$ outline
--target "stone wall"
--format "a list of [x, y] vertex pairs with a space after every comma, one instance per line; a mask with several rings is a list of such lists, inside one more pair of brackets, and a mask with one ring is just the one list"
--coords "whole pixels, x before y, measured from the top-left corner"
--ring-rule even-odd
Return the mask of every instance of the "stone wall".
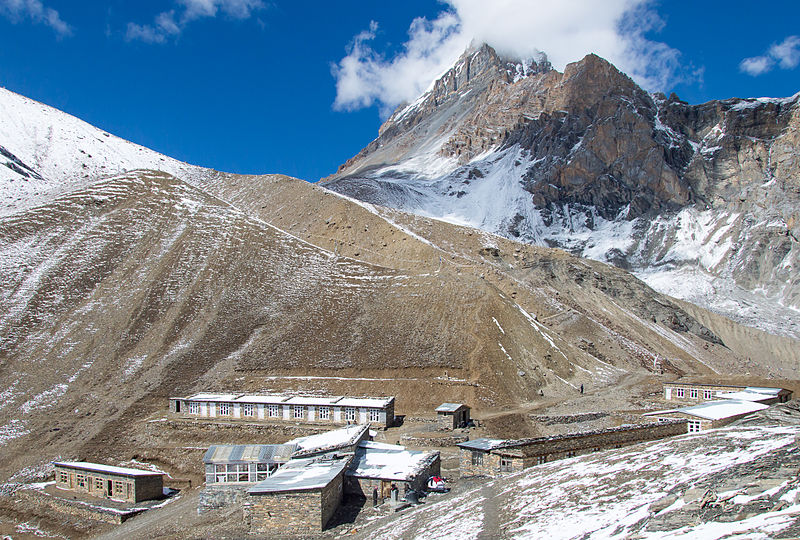
[[469, 440], [469, 435], [453, 434], [442, 437], [411, 435], [404, 435], [400, 437], [400, 443], [409, 446], [432, 447], [439, 447], [454, 446], [458, 444]]
[[587, 413], [580, 413], [568, 415], [529, 415], [530, 418], [535, 421], [547, 425], [551, 425], [568, 424], [586, 422], [601, 419], [609, 416], [609, 413], [601, 412], [591, 412]]
[[[475, 476], [495, 476], [507, 472], [516, 472], [536, 464], [562, 459], [606, 449], [683, 434], [687, 433], [687, 422], [681, 418], [673, 421], [623, 426], [590, 432], [516, 441], [509, 441], [510, 445], [484, 452], [462, 448], [460, 455], [460, 471], [462, 477]], [[482, 463], [473, 463], [473, 455], [482, 455]]]
[[246, 519], [250, 522], [250, 532], [273, 535], [292, 534], [297, 535], [318, 533], [322, 530], [321, 491], [299, 492], [255, 495], [248, 497], [248, 501], [245, 505]]
[[201, 490], [198, 499], [198, 514], [202, 514], [212, 510], [228, 507], [234, 504], [245, 502], [248, 498], [248, 490], [254, 484], [244, 484], [246, 485], [234, 486], [229, 485], [208, 487]]
[[319, 490], [281, 493], [267, 493], [255, 495], [248, 495], [244, 504], [245, 519], [250, 525], [251, 532], [272, 535], [303, 536], [322, 531], [340, 506], [343, 498], [343, 481], [344, 469], [343, 471], [325, 487]]

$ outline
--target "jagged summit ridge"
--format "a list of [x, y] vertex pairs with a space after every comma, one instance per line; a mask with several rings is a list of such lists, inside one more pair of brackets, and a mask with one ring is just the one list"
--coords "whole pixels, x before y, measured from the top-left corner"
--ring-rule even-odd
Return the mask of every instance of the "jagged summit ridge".
[[[477, 53], [466, 54], [415, 103], [397, 111], [384, 125], [378, 137], [326, 181], [326, 187], [362, 200], [475, 227], [531, 243], [556, 247], [633, 270], [659, 290], [703, 305], [763, 329], [799, 337], [800, 281], [797, 276], [800, 229], [798, 134], [800, 111], [798, 95], [780, 99], [732, 99], [691, 106], [674, 95], [648, 94], [606, 60], [592, 54], [566, 67], [563, 73], [544, 68], [516, 81], [496, 67], [503, 62], [486, 46]], [[479, 70], [483, 75], [465, 80], [466, 66], [478, 61], [493, 68]]]

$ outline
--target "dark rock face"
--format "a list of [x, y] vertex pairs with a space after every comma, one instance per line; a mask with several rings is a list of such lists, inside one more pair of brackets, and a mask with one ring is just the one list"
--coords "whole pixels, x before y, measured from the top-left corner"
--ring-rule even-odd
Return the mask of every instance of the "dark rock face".
[[[325, 181], [326, 187], [370, 202], [468, 223], [515, 239], [563, 249], [641, 273], [691, 267], [711, 280], [724, 280], [723, 288], [736, 287], [783, 306], [800, 307], [800, 282], [796, 270], [800, 262], [800, 94], [787, 99], [730, 99], [691, 106], [674, 95], [649, 94], [609, 63], [593, 54], [567, 66], [562, 75], [545, 62], [525, 64], [502, 59], [488, 46], [467, 52], [427, 93], [411, 105], [400, 107], [381, 128], [379, 137]], [[452, 165], [429, 167], [435, 158]], [[764, 317], [754, 314], [749, 325]], [[681, 295], [674, 287], [663, 292]], [[791, 334], [800, 336], [800, 325]], [[714, 296], [713, 287], [703, 294]]]

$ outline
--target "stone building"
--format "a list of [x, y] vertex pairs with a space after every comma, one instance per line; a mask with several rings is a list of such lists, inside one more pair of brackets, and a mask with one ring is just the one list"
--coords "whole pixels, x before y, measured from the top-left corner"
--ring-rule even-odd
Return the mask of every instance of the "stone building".
[[272, 476], [250, 488], [244, 505], [245, 517], [253, 533], [264, 534], [274, 537], [288, 536], [301, 537], [318, 533], [324, 529], [341, 504], [343, 497], [343, 476], [353, 456], [329, 456], [293, 460], [277, 470]]
[[644, 415], [654, 417], [663, 422], [678, 419], [682, 419], [688, 421], [687, 428], [689, 433], [721, 427], [760, 410], [767, 409], [768, 405], [751, 401], [737, 400], [723, 400], [703, 403], [693, 406], [683, 408], [651, 412]]
[[359, 497], [370, 498], [376, 487], [381, 498], [389, 498], [392, 485], [396, 486], [402, 496], [411, 490], [419, 491], [425, 487], [429, 478], [440, 474], [441, 465], [440, 454], [434, 451], [429, 452], [409, 450], [402, 446], [364, 441], [359, 444], [352, 461], [345, 474], [345, 494]]
[[54, 462], [56, 487], [98, 497], [134, 503], [147, 500], [161, 498], [163, 494], [163, 474], [156, 472], [84, 462]]
[[792, 397], [792, 391], [783, 388], [746, 386], [718, 383], [679, 381], [663, 383], [664, 399], [668, 401], [677, 401], [691, 403], [699, 403], [722, 399], [735, 399], [760, 403], [768, 405], [788, 402]]
[[187, 397], [170, 397], [169, 413], [174, 417], [189, 419], [203, 418], [230, 421], [265, 422], [285, 422], [329, 425], [370, 424], [374, 428], [388, 428], [394, 424], [394, 397], [371, 398], [298, 396], [231, 394], [198, 393]]
[[516, 440], [478, 439], [458, 444], [460, 450], [460, 473], [462, 477], [477, 476], [493, 477], [507, 473], [517, 472], [534, 465], [598, 451], [687, 433], [686, 420], [675, 419], [668, 421], [622, 426], [593, 431], [562, 435]]
[[285, 443], [297, 447], [291, 456], [294, 458], [301, 458], [317, 456], [333, 452], [342, 453], [353, 453], [362, 441], [370, 440], [370, 425], [352, 425], [326, 432], [294, 439]]
[[470, 420], [470, 407], [464, 404], [450, 403], [444, 403], [436, 408], [437, 416], [437, 422], [440, 429], [454, 429], [465, 426]]

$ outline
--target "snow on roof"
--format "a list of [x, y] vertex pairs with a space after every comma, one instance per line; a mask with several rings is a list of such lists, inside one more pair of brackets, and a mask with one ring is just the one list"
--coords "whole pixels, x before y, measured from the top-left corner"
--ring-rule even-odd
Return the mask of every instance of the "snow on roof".
[[369, 442], [359, 444], [354, 457], [345, 475], [363, 478], [376, 478], [395, 481], [409, 481], [422, 472], [439, 456], [439, 452], [412, 451], [400, 446]]
[[53, 465], [57, 467], [62, 467], [78, 469], [95, 472], [128, 476], [162, 476], [163, 473], [123, 467], [112, 466], [86, 462], [54, 462]]
[[310, 454], [331, 451], [356, 445], [359, 440], [363, 438], [369, 428], [368, 424], [363, 425], [351, 425], [338, 429], [314, 435], [293, 439], [286, 444], [295, 444], [297, 448], [295, 455], [299, 457]]
[[767, 394], [776, 396], [783, 390], [782, 388], [764, 387], [746, 387], [744, 391], [750, 392]]
[[389, 405], [394, 399], [393, 397], [369, 398], [348, 398], [344, 397], [337, 401], [336, 405], [351, 407], [360, 407], [383, 408]]
[[191, 401], [229, 402], [248, 403], [282, 403], [294, 405], [311, 405], [380, 408], [385, 408], [393, 401], [395, 397], [360, 398], [352, 398], [341, 396], [300, 396], [268, 395], [231, 394], [215, 393], [198, 393], [184, 398], [176, 397], [170, 398]]
[[747, 390], [734, 392], [718, 393], [716, 397], [728, 400], [738, 400], [754, 402], [765, 400], [775, 399], [777, 396], [777, 391], [775, 394], [762, 392], [758, 392]]
[[293, 444], [279, 444], [275, 445], [213, 445], [209, 447], [203, 458], [203, 463], [284, 463], [290, 460], [291, 456], [297, 447]]
[[299, 459], [293, 460], [279, 469], [271, 476], [253, 486], [247, 493], [253, 495], [258, 495], [296, 491], [305, 491], [325, 488], [338, 476], [350, 462], [350, 456], [343, 458], [321, 458]]
[[481, 438], [472, 440], [457, 444], [457, 446], [467, 449], [484, 450], [488, 451], [498, 447], [507, 442], [506, 440], [502, 440], [485, 438]]
[[457, 411], [460, 407], [464, 407], [467, 405], [456, 403], [444, 403], [436, 408], [436, 412], [453, 412]]
[[226, 394], [204, 393], [198, 393], [184, 399], [188, 400], [207, 401], [220, 401], [227, 402], [234, 401], [243, 394]]
[[718, 420], [735, 416], [759, 411], [769, 407], [766, 405], [749, 401], [737, 400], [724, 400], [720, 401], [712, 401], [690, 407], [653, 412], [644, 414], [647, 416], [655, 416], [661, 414], [678, 413], [682, 413], [710, 420]]

